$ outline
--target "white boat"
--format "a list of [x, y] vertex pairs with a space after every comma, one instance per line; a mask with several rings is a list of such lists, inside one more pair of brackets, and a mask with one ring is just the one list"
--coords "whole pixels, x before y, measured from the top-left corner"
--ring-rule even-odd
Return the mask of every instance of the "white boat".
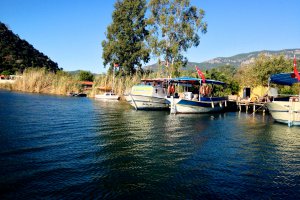
[[125, 98], [127, 102], [131, 105], [137, 110], [162, 110], [169, 109], [169, 103], [166, 98], [167, 94], [167, 83], [168, 79], [158, 78], [156, 79], [141, 79], [142, 83], [138, 85], [134, 85], [129, 93], [124, 95]]
[[113, 71], [113, 75], [112, 88], [106, 87], [108, 86], [103, 87], [99, 87], [100, 90], [105, 91], [103, 94], [99, 94], [95, 95], [95, 99], [108, 100], [119, 100], [120, 98], [120, 96], [115, 94], [113, 91], [114, 87], [114, 81], [115, 71], [115, 67], [119, 66], [117, 65], [119, 64], [114, 64]]
[[95, 99], [110, 100], [119, 100], [120, 98], [121, 97], [117, 95], [112, 92], [104, 92], [106, 93], [102, 94], [95, 95]]
[[[275, 98], [270, 102], [266, 103], [266, 105], [271, 115], [274, 119], [275, 121], [287, 124], [289, 125], [287, 126], [300, 125], [300, 94], [297, 96], [289, 96], [281, 98]], [[279, 73], [281, 74], [276, 74], [271, 76], [269, 80], [270, 82], [281, 85], [290, 85], [290, 86], [298, 82], [297, 78], [295, 78], [295, 74], [293, 73]]]
[[[215, 97], [211, 96], [211, 90], [210, 86], [201, 83], [202, 79], [195, 78], [189, 77], [182, 77], [180, 78], [172, 79], [173, 84], [179, 86], [183, 86], [186, 90], [193, 87], [198, 88], [198, 92], [194, 94], [188, 91], [184, 92], [183, 95], [177, 96], [171, 96], [166, 99], [170, 101], [170, 105], [171, 113], [203, 113], [220, 112], [224, 110], [227, 105], [227, 101], [226, 97]], [[210, 84], [225, 85], [223, 82], [207, 79], [205, 81], [206, 84]]]

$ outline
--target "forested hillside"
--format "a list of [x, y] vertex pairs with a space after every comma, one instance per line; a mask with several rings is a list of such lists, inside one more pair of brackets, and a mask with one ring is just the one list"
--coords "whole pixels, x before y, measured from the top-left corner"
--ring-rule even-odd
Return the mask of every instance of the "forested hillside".
[[55, 71], [59, 70], [58, 64], [54, 62], [47, 56], [40, 52], [25, 40], [21, 39], [18, 35], [14, 34], [4, 23], [0, 22], [0, 73], [5, 71], [11, 73], [9, 74], [13, 74], [16, 72], [23, 72], [27, 68], [31, 67], [38, 68], [45, 68], [50, 70]]
[[[189, 70], [193, 71], [195, 70], [194, 66], [196, 65], [201, 67], [202, 70], [207, 70], [218, 67], [223, 66], [233, 66], [237, 68], [243, 65], [245, 65], [253, 63], [257, 57], [262, 54], [267, 56], [268, 57], [274, 56], [283, 55], [288, 59], [293, 59], [294, 54], [299, 55], [300, 51], [299, 47], [294, 49], [287, 49], [275, 51], [268, 50], [251, 52], [247, 53], [240, 54], [229, 57], [219, 57], [206, 61], [200, 63], [194, 62], [188, 62], [185, 68], [181, 68], [181, 70]], [[157, 71], [158, 66], [157, 64], [153, 64], [145, 67], [146, 70]]]

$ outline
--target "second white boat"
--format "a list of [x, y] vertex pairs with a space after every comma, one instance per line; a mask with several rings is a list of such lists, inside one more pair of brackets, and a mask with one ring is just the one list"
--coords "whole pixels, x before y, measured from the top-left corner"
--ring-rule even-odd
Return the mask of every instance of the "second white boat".
[[169, 102], [166, 98], [167, 94], [167, 83], [168, 79], [160, 78], [156, 78], [158, 79], [143, 79], [141, 84], [133, 86], [128, 94], [125, 94], [124, 96], [127, 102], [131, 105], [137, 110], [162, 110], [169, 109]]

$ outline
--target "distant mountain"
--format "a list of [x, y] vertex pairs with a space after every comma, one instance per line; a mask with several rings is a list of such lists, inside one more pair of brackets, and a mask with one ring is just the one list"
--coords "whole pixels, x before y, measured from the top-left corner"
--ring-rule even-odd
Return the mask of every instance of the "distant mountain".
[[[236, 55], [229, 57], [219, 57], [206, 61], [200, 63], [192, 62], [188, 62], [187, 67], [181, 69], [190, 70], [194, 70], [194, 66], [196, 65], [200, 67], [204, 70], [226, 65], [232, 65], [230, 66], [240, 67], [241, 65], [248, 64], [254, 61], [254, 59], [258, 57], [258, 55], [263, 54], [268, 55], [266, 56], [277, 55], [283, 55], [290, 59], [292, 59], [295, 53], [296, 54], [300, 54], [300, 48], [298, 49], [289, 49], [274, 51], [269, 50], [257, 51], [248, 53], [244, 53]], [[156, 71], [158, 67], [156, 63], [152, 65], [146, 66], [145, 69]]]
[[55, 71], [59, 70], [58, 64], [54, 62], [48, 57], [36, 49], [30, 44], [26, 40], [20, 39], [20, 37], [12, 32], [4, 23], [0, 22], [0, 73], [4, 71], [9, 71], [10, 73], [21, 72], [25, 69], [29, 67], [42, 68], [44, 67], [50, 70]]
[[[76, 75], [80, 73], [82, 71], [84, 71], [89, 72], [91, 71], [83, 70], [77, 70], [73, 71], [65, 71], [72, 75]], [[91, 72], [93, 75], [96, 76], [100, 74], [94, 73]]]
[[81, 70], [76, 70], [74, 71], [67, 71], [68, 73], [72, 75], [76, 75], [80, 73]]

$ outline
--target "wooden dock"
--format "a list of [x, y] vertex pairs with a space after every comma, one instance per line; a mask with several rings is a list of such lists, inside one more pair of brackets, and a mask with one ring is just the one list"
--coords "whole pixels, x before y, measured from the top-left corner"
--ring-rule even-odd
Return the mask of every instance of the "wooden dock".
[[247, 113], [252, 110], [254, 115], [257, 111], [262, 111], [264, 114], [266, 110], [267, 109], [265, 105], [268, 102], [264, 101], [258, 101], [258, 99], [254, 99], [256, 100], [254, 101], [243, 99], [237, 98], [237, 96], [235, 95], [229, 95], [228, 98], [228, 103], [230, 103], [234, 108], [236, 105], [236, 109], [241, 112], [242, 111], [246, 111], [246, 113]]
[[255, 102], [241, 101], [237, 101], [236, 103], [239, 111], [241, 112], [243, 107], [245, 107], [245, 110], [247, 114], [248, 112], [248, 111], [252, 109], [253, 113], [255, 113], [260, 110], [262, 110], [263, 114], [264, 112], [265, 114], [266, 108], [265, 106], [266, 102]]

